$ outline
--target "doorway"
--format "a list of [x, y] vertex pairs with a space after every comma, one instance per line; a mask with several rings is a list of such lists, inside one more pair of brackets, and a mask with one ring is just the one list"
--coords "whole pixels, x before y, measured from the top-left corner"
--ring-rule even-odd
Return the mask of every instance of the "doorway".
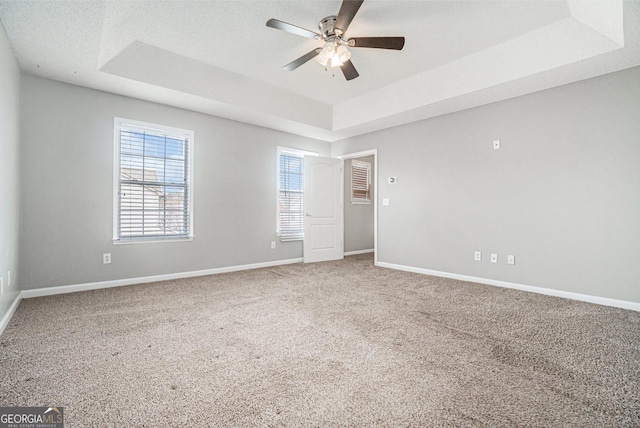
[[359, 254], [374, 253], [374, 263], [377, 263], [377, 197], [378, 190], [377, 149], [338, 156], [344, 160], [343, 177], [344, 194], [343, 207], [344, 231], [344, 256]]

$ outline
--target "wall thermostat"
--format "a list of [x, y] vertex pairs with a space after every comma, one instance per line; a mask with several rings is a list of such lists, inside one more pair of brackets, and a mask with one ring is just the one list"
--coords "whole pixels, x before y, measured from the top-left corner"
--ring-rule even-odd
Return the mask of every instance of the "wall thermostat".
[[388, 179], [388, 183], [391, 184], [395, 184], [396, 182], [396, 177], [389, 177]]

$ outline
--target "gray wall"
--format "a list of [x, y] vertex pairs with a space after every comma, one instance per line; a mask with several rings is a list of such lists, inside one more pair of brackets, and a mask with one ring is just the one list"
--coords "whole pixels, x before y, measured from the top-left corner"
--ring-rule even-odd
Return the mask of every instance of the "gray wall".
[[344, 252], [374, 249], [374, 204], [373, 206], [374, 194], [373, 183], [375, 183], [374, 170], [374, 156], [372, 155], [356, 159], [371, 164], [372, 184], [370, 197], [372, 202], [369, 204], [353, 204], [351, 201], [351, 159], [344, 160]]
[[[330, 154], [330, 144], [215, 117], [25, 75], [22, 82], [22, 210], [21, 285], [27, 289], [174, 273], [302, 257], [302, 242], [281, 243], [276, 237], [276, 149], [278, 145], [314, 151], [326, 156]], [[112, 244], [113, 158], [113, 116], [195, 130], [194, 221], [195, 239], [191, 242], [156, 243], [119, 245]], [[102, 265], [102, 253], [112, 253], [112, 265]], [[270, 250], [270, 241], [277, 241], [277, 249]]]
[[[377, 148], [379, 173], [378, 258], [384, 262], [636, 302], [640, 301], [640, 108], [640, 67], [631, 69], [501, 102], [333, 143], [332, 152], [336, 155]], [[506, 265], [506, 254], [516, 255], [516, 266]], [[491, 264], [488, 259], [491, 252], [499, 254], [499, 264]], [[491, 148], [493, 139], [501, 139], [502, 149], [495, 151]], [[482, 250], [482, 262], [473, 261], [474, 250]], [[397, 185], [386, 184], [386, 177], [397, 175]], [[382, 198], [390, 198], [390, 206], [382, 207]]]
[[[4, 316], [18, 294], [19, 231], [20, 227], [19, 205], [19, 121], [20, 99], [20, 70], [6, 35], [4, 28], [0, 22], [0, 276], [4, 281], [4, 292], [0, 297], [0, 319]], [[11, 270], [11, 287], [8, 283], [8, 274]]]

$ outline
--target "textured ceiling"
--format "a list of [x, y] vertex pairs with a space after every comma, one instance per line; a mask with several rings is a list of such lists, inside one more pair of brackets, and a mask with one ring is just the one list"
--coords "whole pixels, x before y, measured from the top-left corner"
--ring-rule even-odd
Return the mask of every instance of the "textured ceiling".
[[233, 1], [96, 1], [34, 2], [0, 1], [0, 18], [23, 70], [36, 75], [203, 112], [330, 141], [536, 91], [640, 64], [640, 2], [616, 0], [518, 1], [364, 1], [346, 36], [406, 36], [406, 45], [402, 51], [352, 48], [352, 60], [361, 76], [347, 83], [339, 70], [329, 72], [313, 60], [291, 73], [280, 68], [321, 43], [264, 26], [271, 17], [316, 31], [319, 20], [338, 11], [342, 1]]

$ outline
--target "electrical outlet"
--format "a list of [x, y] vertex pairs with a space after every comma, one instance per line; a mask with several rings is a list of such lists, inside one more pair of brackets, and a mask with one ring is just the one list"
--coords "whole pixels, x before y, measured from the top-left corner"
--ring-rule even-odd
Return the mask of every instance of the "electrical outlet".
[[491, 263], [498, 263], [498, 255], [494, 253], [492, 253], [491, 256]]
[[475, 251], [474, 256], [475, 261], [480, 261], [482, 260], [482, 256], [480, 251]]
[[515, 256], [513, 255], [508, 255], [507, 258], [507, 263], [510, 265], [515, 265]]
[[273, 241], [271, 243], [271, 249], [275, 249], [276, 247], [276, 243], [277, 242]]
[[496, 150], [500, 149], [501, 147], [501, 145], [500, 140], [494, 140], [493, 143], [493, 149]]
[[104, 253], [103, 256], [103, 264], [110, 264], [111, 262], [111, 253]]

